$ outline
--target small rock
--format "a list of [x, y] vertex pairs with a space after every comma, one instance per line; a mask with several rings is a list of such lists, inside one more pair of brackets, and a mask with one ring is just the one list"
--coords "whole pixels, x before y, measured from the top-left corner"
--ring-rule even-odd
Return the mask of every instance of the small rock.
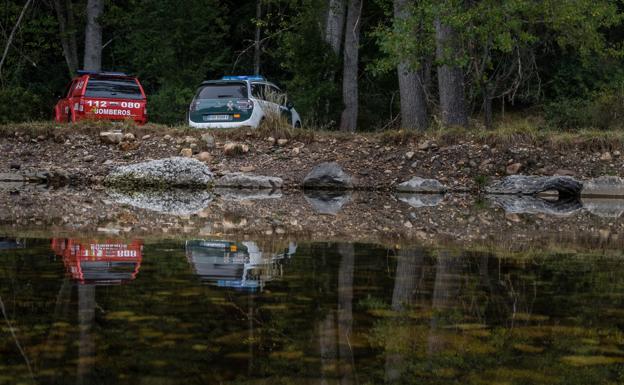
[[255, 167], [253, 166], [242, 166], [241, 168], [240, 166], [240, 171], [244, 173], [247, 173], [255, 171]]
[[424, 151], [437, 148], [438, 147], [436, 143], [430, 140], [424, 140], [426, 141], [422, 142], [418, 145], [418, 149]]
[[296, 148], [293, 148], [292, 153], [294, 156], [295, 154], [295, 156], [300, 154], [300, 149], [299, 147], [295, 147]]
[[197, 141], [197, 139], [191, 136], [186, 136], [183, 143], [189, 144], [196, 143]]
[[136, 140], [136, 138], [134, 134], [130, 133], [126, 133], [123, 137], [123, 140], [126, 141], [132, 141]]
[[172, 138], [172, 136], [167, 134], [168, 135], [166, 135], [162, 138], [165, 140], [171, 140]]
[[180, 155], [184, 157], [192, 157], [193, 153], [192, 149], [190, 148], [184, 148], [180, 151]]
[[613, 156], [615, 157], [619, 157], [621, 156], [621, 152], [616, 150], [616, 151], [613, 152]]
[[212, 158], [209, 152], [201, 152], [195, 157], [199, 160], [205, 163], [210, 162]]
[[204, 144], [205, 142], [206, 148], [210, 149], [215, 148], [215, 140], [214, 136], [209, 133], [205, 133], [201, 135], [202, 142], [203, 140]]
[[413, 228], [413, 226], [411, 222], [409, 221], [405, 221], [404, 223], [404, 227], [409, 229]]
[[576, 173], [574, 171], [566, 169], [559, 169], [555, 171], [553, 175], [568, 176], [575, 176]]
[[122, 151], [131, 151], [136, 149], [139, 147], [139, 143], [138, 142], [134, 142], [124, 141], [120, 143], [119, 146]]
[[288, 140], [286, 139], [278, 139], [277, 142], [278, 146], [285, 146], [288, 142]]
[[85, 162], [93, 162], [95, 160], [95, 156], [93, 155], [88, 155], [83, 158], [84, 163]]
[[231, 156], [240, 155], [248, 152], [249, 150], [249, 146], [245, 144], [244, 144], [229, 142], [224, 145], [223, 150], [225, 155], [227, 156]]
[[306, 176], [303, 182], [303, 187], [309, 189], [349, 189], [354, 187], [353, 177], [344, 171], [341, 166], [334, 162], [327, 162], [316, 165]]
[[272, 137], [268, 137], [267, 140], [271, 145], [275, 145], [276, 141], [276, 139]]
[[509, 164], [506, 168], [506, 173], [509, 175], [514, 175], [519, 173], [523, 166], [521, 163], [516, 162], [516, 163]]
[[102, 143], [109, 144], [119, 144], [122, 140], [124, 135], [120, 132], [104, 131], [106, 132], [100, 132], [99, 136]]
[[600, 160], [603, 161], [610, 161], [612, 160], [612, 156], [610, 152], [605, 152], [600, 156]]
[[405, 154], [405, 158], [408, 160], [412, 160], [415, 155], [416, 154], [412, 151], [410, 151]]
[[147, 134], [147, 135], [142, 136], [142, 140], [147, 140], [151, 138], [151, 135]]

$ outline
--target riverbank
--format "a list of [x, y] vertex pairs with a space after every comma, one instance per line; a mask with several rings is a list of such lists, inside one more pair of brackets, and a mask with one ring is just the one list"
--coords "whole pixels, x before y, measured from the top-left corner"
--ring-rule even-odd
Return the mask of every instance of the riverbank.
[[[44, 173], [57, 176], [59, 181], [79, 186], [100, 186], [107, 174], [116, 166], [172, 156], [192, 156], [205, 162], [217, 176], [239, 171], [283, 178], [285, 190], [298, 188], [306, 174], [316, 165], [323, 162], [335, 161], [354, 177], [356, 186], [361, 189], [388, 190], [414, 176], [436, 179], [458, 191], [477, 191], [489, 180], [513, 174], [544, 175], [569, 175], [581, 180], [606, 175], [621, 175], [624, 168], [624, 133], [583, 131], [578, 133], [546, 132], [519, 125], [494, 131], [435, 131], [422, 134], [393, 131], [376, 134], [347, 134], [288, 129], [197, 131], [183, 127], [114, 125], [103, 122], [82, 123], [70, 126], [44, 122], [0, 126], [0, 173], [15, 173], [36, 178]], [[123, 135], [113, 140], [102, 139], [100, 133], [119, 129]]]

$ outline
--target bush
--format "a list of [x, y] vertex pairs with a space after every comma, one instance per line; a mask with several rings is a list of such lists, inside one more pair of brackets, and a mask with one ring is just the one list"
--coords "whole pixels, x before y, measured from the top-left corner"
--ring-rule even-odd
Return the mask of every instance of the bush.
[[0, 89], [0, 123], [40, 120], [44, 117], [42, 111], [42, 101], [40, 96], [28, 90], [18, 87], [13, 88], [8, 88]]
[[170, 124], [168, 125], [179, 124], [185, 122], [189, 106], [194, 95], [194, 90], [186, 87], [174, 87], [165, 85], [156, 93], [148, 97], [148, 116], [150, 121], [155, 123]]
[[566, 99], [551, 103], [545, 108], [545, 115], [549, 124], [555, 127], [563, 129], [595, 128], [604, 130], [624, 128], [624, 85], [611, 87], [592, 93], [588, 99]]

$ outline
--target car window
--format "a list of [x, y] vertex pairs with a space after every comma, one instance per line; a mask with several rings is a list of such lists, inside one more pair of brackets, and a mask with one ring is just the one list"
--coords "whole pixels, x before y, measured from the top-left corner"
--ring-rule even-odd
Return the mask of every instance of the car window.
[[268, 84], [270, 85], [266, 85], [266, 100], [275, 103], [282, 105], [286, 105], [286, 95], [280, 89], [273, 85]]
[[260, 83], [253, 83], [251, 87], [252, 87], [252, 96], [256, 98], [264, 100], [265, 90], [265, 85]]
[[88, 80], [85, 96], [90, 97], [116, 98], [131, 99], [144, 99], [136, 79], [118, 78], [93, 77]]
[[247, 98], [247, 86], [242, 83], [226, 83], [222, 84], [211, 84], [201, 87], [198, 93], [197, 99], [210, 99], [233, 98]]

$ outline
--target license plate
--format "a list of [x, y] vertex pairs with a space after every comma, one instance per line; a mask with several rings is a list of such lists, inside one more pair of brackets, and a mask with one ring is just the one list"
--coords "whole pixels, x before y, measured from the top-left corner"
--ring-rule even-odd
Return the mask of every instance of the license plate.
[[231, 120], [231, 115], [203, 115], [203, 120], [206, 121], [227, 121]]

